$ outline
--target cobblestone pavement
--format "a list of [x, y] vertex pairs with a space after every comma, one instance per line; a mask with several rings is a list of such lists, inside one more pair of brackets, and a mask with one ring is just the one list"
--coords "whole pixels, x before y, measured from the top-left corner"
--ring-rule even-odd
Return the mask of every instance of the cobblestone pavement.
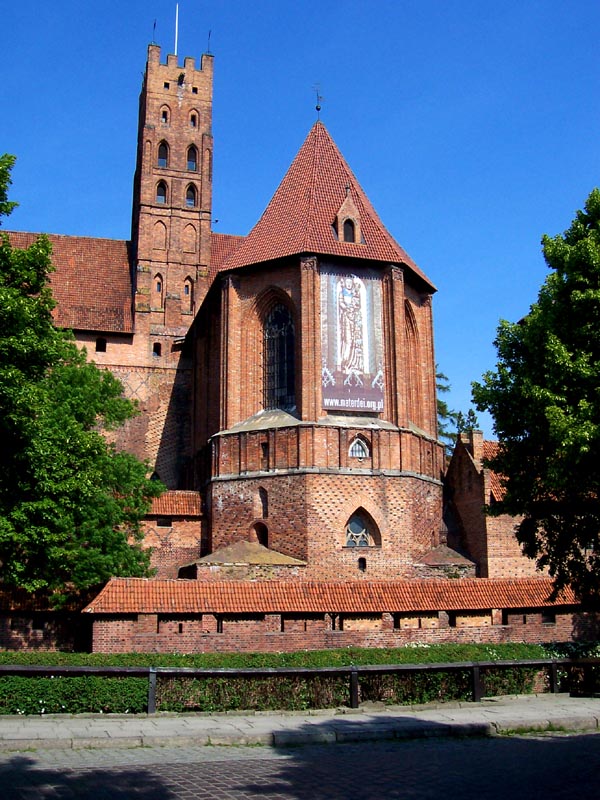
[[440, 739], [372, 742], [277, 749], [266, 747], [158, 747], [130, 749], [52, 750], [0, 754], [0, 796], [5, 800], [60, 798], [168, 800], [172, 799], [237, 800], [260, 797], [264, 800], [371, 800], [389, 798], [429, 800], [458, 797], [462, 800], [594, 800], [599, 797], [600, 734], [549, 735], [504, 737], [480, 739]]

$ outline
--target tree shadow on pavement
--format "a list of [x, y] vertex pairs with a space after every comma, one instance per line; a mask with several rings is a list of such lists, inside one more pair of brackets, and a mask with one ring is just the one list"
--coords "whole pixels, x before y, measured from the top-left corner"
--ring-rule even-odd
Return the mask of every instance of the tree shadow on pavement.
[[[270, 780], [248, 781], [237, 785], [235, 797], [288, 798], [292, 800], [377, 800], [394, 798], [428, 800], [457, 797], [467, 800], [596, 800], [600, 795], [598, 780], [600, 765], [600, 734], [563, 734], [555, 732], [528, 736], [497, 736], [458, 738], [446, 738], [433, 735], [423, 738], [383, 739], [340, 744], [277, 747], [278, 752], [287, 753], [289, 757], [273, 763]], [[307, 727], [307, 733], [316, 733], [319, 727], [318, 723]], [[344, 725], [338, 728], [343, 736]], [[352, 730], [345, 730], [349, 738]]]
[[145, 766], [135, 767], [66, 769], [56, 768], [35, 768], [35, 758], [18, 754], [0, 765], [0, 796], [5, 800], [12, 800], [56, 798], [73, 798], [95, 800], [124, 800], [128, 798], [140, 798], [140, 800], [167, 800], [177, 796], [165, 784], [162, 778], [156, 775], [152, 767]]

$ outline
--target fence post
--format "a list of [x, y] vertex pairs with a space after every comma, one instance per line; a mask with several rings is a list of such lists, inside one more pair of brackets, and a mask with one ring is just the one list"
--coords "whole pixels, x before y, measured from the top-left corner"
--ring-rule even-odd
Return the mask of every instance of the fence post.
[[156, 667], [150, 667], [148, 677], [148, 704], [147, 713], [152, 714], [156, 713], [156, 686], [157, 678]]
[[359, 692], [358, 675], [358, 671], [356, 667], [352, 666], [350, 669], [350, 707], [354, 709], [358, 708], [359, 704]]
[[556, 693], [559, 691], [558, 678], [558, 666], [554, 660], [551, 664], [550, 673], [550, 689], [551, 693]]
[[472, 698], [473, 702], [480, 702], [483, 695], [483, 690], [479, 665], [473, 664], [471, 668], [472, 672]]

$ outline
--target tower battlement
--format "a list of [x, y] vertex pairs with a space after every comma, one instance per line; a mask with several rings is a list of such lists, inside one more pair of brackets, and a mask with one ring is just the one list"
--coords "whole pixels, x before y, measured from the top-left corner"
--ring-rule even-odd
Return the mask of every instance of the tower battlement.
[[148, 47], [147, 65], [153, 69], [159, 68], [165, 72], [172, 70], [182, 69], [186, 72], [192, 72], [212, 75], [213, 67], [213, 55], [206, 53], [201, 56], [199, 67], [197, 69], [195, 57], [185, 56], [183, 60], [183, 66], [181, 66], [177, 55], [173, 54], [168, 54], [166, 58], [166, 63], [161, 63], [161, 49], [159, 45], [151, 44]]

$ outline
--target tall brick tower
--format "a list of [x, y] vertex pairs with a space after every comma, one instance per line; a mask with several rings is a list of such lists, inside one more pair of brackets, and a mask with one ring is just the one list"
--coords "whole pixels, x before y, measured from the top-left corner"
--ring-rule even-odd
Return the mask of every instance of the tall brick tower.
[[176, 55], [167, 55], [167, 64], [160, 64], [160, 46], [150, 45], [140, 100], [137, 157], [134, 187], [132, 233], [133, 254], [137, 269], [136, 312], [150, 314], [151, 325], [178, 336], [187, 331], [195, 307], [205, 292], [210, 256], [213, 140], [211, 130], [212, 110], [213, 60], [211, 55], [204, 55], [198, 70], [193, 58], [186, 57], [181, 68]]
[[212, 55], [204, 55], [198, 70], [193, 58], [186, 57], [180, 66], [177, 56], [168, 54], [166, 64], [161, 63], [159, 46], [151, 44], [149, 48], [145, 74], [140, 96], [137, 159], [134, 181], [131, 250], [134, 316], [134, 336], [130, 346], [120, 348], [118, 356], [109, 365], [122, 381], [129, 396], [138, 401], [141, 413], [120, 435], [119, 444], [148, 460], [159, 478], [172, 490], [184, 486], [186, 464], [189, 457], [189, 430], [191, 361], [184, 352], [183, 342], [205, 293], [211, 253], [212, 136], [211, 132], [213, 67]]

